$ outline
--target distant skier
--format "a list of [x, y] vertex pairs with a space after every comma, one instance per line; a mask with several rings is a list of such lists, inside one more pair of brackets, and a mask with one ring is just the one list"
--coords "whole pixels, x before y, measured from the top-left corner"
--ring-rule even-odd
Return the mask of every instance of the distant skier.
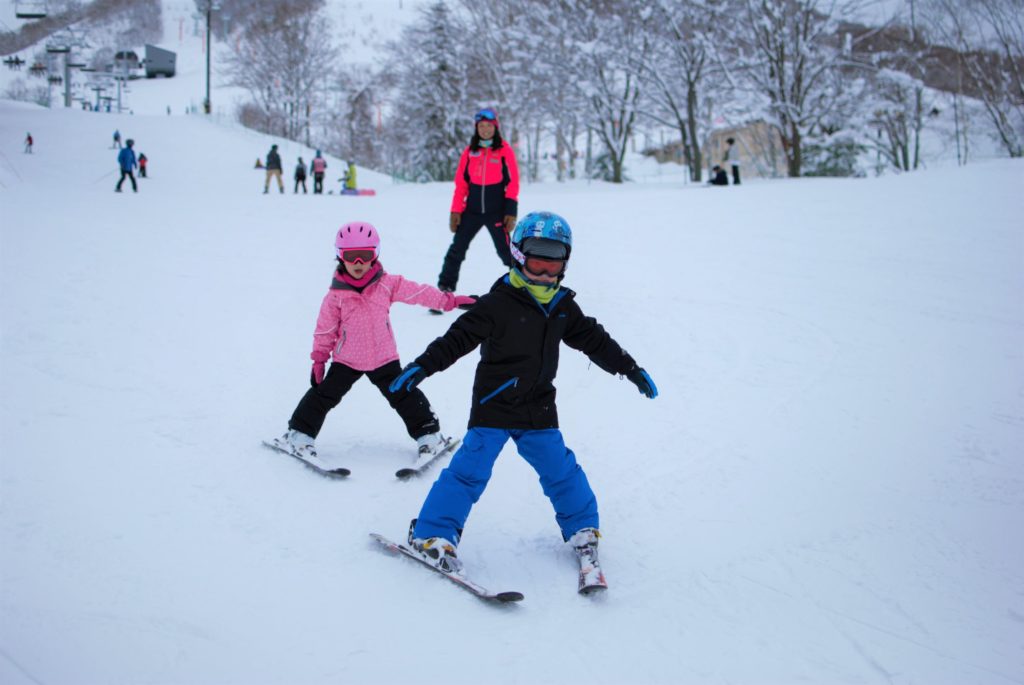
[[140, 153], [138, 160], [139, 174], [140, 178], [147, 178], [147, 167], [148, 159], [145, 154]]
[[33, 138], [30, 132], [26, 135], [24, 152], [27, 154], [32, 154], [33, 150], [32, 151], [33, 145]]
[[[561, 286], [572, 251], [572, 232], [564, 217], [548, 212], [533, 212], [522, 218], [511, 235], [512, 266], [470, 310], [458, 318], [444, 335], [434, 340], [388, 387], [400, 396], [416, 390], [422, 380], [446, 369], [480, 345], [480, 359], [474, 379], [468, 431], [461, 446], [431, 488], [408, 534], [409, 543], [427, 562], [448, 573], [458, 573], [463, 569], [456, 550], [470, 511], [487, 487], [495, 460], [510, 437], [525, 460], [538, 472], [543, 490], [552, 503], [563, 540], [570, 543], [581, 560], [581, 592], [604, 585], [597, 558], [599, 520], [596, 497], [558, 427], [554, 382], [561, 343], [580, 351], [607, 373], [625, 375], [646, 396], [653, 399], [659, 393], [651, 377], [594, 319], [586, 316], [575, 301], [575, 292]], [[584, 560], [597, 570], [584, 580]]]
[[318, 149], [315, 156], [310, 165], [310, 171], [313, 175], [314, 185], [314, 194], [323, 194], [323, 181], [327, 166], [327, 161], [322, 157], [320, 149]]
[[738, 185], [741, 183], [740, 178], [740, 162], [739, 153], [735, 146], [735, 138], [730, 137], [726, 140], [727, 146], [724, 156], [724, 163], [731, 166], [733, 185]]
[[708, 185], [725, 186], [729, 185], [728, 176], [725, 170], [719, 165], [714, 165], [711, 172], [711, 177], [708, 181]]
[[511, 146], [503, 141], [497, 115], [492, 108], [484, 108], [475, 115], [475, 131], [468, 146], [462, 153], [454, 179], [455, 185], [449, 220], [450, 231], [455, 235], [445, 256], [438, 282], [440, 290], [452, 291], [456, 288], [462, 263], [472, 240], [482, 227], [486, 226], [499, 257], [506, 267], [512, 266], [507, 235], [515, 226], [518, 202], [519, 176], [516, 158]]
[[136, 180], [132, 172], [137, 165], [137, 161], [133, 149], [134, 141], [128, 138], [125, 143], [125, 147], [121, 149], [118, 155], [118, 162], [120, 167], [121, 175], [119, 180], [115, 188], [115, 192], [122, 192], [121, 187], [126, 177], [131, 180], [133, 192], [137, 192], [137, 185]]
[[119, 149], [121, 148], [121, 141], [122, 139], [119, 130], [115, 130], [113, 134], [113, 142], [112, 149], [116, 148]]
[[348, 161], [347, 166], [347, 170], [342, 179], [344, 190], [353, 192], [357, 191], [357, 175], [356, 166], [353, 161]]
[[[408, 433], [418, 444], [418, 458], [447, 447], [447, 441], [440, 432], [440, 425], [425, 395], [420, 390], [392, 394], [387, 387], [402, 371], [388, 310], [396, 302], [439, 308], [449, 311], [455, 307], [472, 305], [474, 298], [447, 293], [385, 272], [379, 260], [380, 238], [376, 228], [367, 222], [351, 222], [342, 226], [336, 234], [335, 251], [338, 264], [329, 290], [322, 302], [313, 337], [311, 388], [301, 399], [288, 424], [289, 430], [273, 442], [276, 447], [304, 459], [316, 458], [315, 439], [320, 432], [328, 412], [336, 406], [360, 377], [366, 375], [401, 417]], [[357, 424], [359, 419], [352, 417], [352, 425]], [[330, 367], [325, 371], [327, 361], [332, 360]]]
[[297, 165], [294, 172], [294, 182], [295, 180], [294, 194], [297, 194], [300, 183], [304, 194], [307, 194], [306, 177], [307, 179], [305, 163], [302, 158], [299, 156]]
[[282, 194], [285, 192], [282, 177], [282, 164], [278, 151], [278, 146], [273, 144], [266, 158], [266, 173], [264, 195], [269, 192], [270, 183], [272, 178], [276, 178], [277, 183]]

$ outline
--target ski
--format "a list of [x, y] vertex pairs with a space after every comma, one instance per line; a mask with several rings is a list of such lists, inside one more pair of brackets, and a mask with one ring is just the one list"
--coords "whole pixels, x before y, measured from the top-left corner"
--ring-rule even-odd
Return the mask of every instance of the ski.
[[399, 554], [416, 561], [442, 576], [481, 599], [489, 602], [504, 603], [518, 602], [524, 599], [524, 595], [520, 592], [510, 591], [493, 593], [463, 576], [458, 574], [447, 573], [428, 562], [411, 549], [403, 545], [394, 542], [377, 533], [371, 533], [370, 536], [387, 550], [394, 554]]
[[410, 467], [402, 468], [395, 473], [396, 477], [405, 480], [420, 475], [434, 463], [446, 455], [452, 453], [461, 443], [461, 439], [451, 438], [445, 438], [445, 445], [435, 453], [422, 456]]
[[349, 469], [342, 467], [333, 467], [318, 458], [308, 459], [299, 456], [288, 449], [275, 438], [273, 441], [263, 441], [263, 445], [277, 452], [285, 454], [296, 459], [308, 468], [326, 477], [335, 479], [348, 477], [351, 473]]

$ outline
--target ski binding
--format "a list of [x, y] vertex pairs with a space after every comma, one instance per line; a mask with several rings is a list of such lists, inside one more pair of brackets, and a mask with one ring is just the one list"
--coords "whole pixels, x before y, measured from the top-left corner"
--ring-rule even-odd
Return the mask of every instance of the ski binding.
[[481, 599], [487, 601], [498, 603], [507, 603], [518, 602], [524, 599], [524, 595], [520, 592], [510, 591], [494, 593], [459, 574], [445, 572], [424, 559], [414, 551], [406, 546], [392, 541], [377, 533], [371, 533], [370, 536], [387, 550], [394, 554], [399, 554], [416, 561], [442, 576]]
[[348, 468], [331, 466], [318, 458], [308, 458], [302, 457], [292, 451], [283, 443], [277, 438], [270, 441], [263, 441], [263, 445], [277, 452], [283, 453], [296, 459], [301, 462], [308, 468], [328, 478], [344, 478], [349, 476], [351, 472]]

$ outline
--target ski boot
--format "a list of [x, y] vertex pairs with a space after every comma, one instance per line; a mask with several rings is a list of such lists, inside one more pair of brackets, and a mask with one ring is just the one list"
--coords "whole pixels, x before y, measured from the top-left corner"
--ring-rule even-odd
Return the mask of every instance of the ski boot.
[[456, 544], [439, 537], [432, 537], [424, 539], [414, 537], [414, 531], [416, 519], [411, 522], [408, 537], [408, 541], [411, 548], [425, 561], [444, 573], [460, 575], [463, 569], [462, 563], [457, 557]]
[[607, 584], [600, 566], [598, 554], [598, 543], [600, 536], [599, 530], [595, 528], [583, 528], [575, 533], [567, 542], [572, 546], [579, 564], [579, 582], [578, 593], [586, 594], [607, 589]]
[[314, 438], [299, 431], [295, 430], [288, 430], [282, 437], [276, 438], [272, 441], [274, 446], [299, 458], [307, 460], [311, 459], [316, 460], [317, 455]]

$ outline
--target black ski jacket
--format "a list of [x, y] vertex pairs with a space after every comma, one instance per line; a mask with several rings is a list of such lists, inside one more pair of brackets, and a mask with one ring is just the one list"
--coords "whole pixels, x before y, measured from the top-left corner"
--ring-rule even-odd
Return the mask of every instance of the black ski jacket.
[[527, 290], [513, 287], [506, 276], [497, 281], [489, 293], [479, 298], [473, 307], [455, 321], [444, 335], [434, 340], [415, 361], [429, 376], [445, 369], [480, 345], [481, 357], [476, 371], [469, 427], [486, 427], [516, 429], [545, 429], [558, 427], [554, 381], [557, 372], [560, 342], [582, 352], [601, 368], [612, 374], [624, 374], [636, 367], [635, 361], [604, 329], [595, 319], [584, 315], [574, 298], [575, 292], [562, 287], [547, 308], [538, 303]]

